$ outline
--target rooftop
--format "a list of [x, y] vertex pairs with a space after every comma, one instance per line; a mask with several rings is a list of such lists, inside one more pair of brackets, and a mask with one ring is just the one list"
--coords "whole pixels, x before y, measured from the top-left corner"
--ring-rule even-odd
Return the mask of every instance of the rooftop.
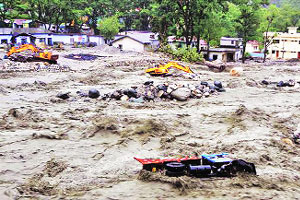
[[[121, 36], [128, 36], [133, 39], [139, 42], [146, 44], [146, 43], [150, 43], [155, 40], [158, 40], [158, 38], [157, 34], [154, 33], [149, 31], [125, 31], [127, 32], [122, 32], [118, 35]], [[119, 40], [118, 36], [116, 37], [117, 39], [115, 40]]]
[[215, 52], [236, 52], [240, 50], [241, 49], [231, 48], [213, 48], [208, 51]]
[[236, 41], [242, 41], [242, 38], [237, 38], [225, 37], [221, 37], [221, 40]]

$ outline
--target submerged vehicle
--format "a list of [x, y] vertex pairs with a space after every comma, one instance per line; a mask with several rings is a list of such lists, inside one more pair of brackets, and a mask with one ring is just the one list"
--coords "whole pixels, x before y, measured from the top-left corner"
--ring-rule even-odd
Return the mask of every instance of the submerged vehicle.
[[159, 171], [164, 174], [168, 176], [172, 176], [176, 177], [185, 175], [197, 177], [229, 177], [233, 176], [238, 172], [256, 174], [255, 164], [247, 162], [241, 159], [232, 160], [227, 153], [222, 153], [220, 154], [205, 154], [200, 157], [194, 156], [188, 156], [180, 158], [154, 159], [142, 159], [134, 157], [134, 159], [138, 161], [143, 164], [143, 169], [149, 171], [155, 172]]

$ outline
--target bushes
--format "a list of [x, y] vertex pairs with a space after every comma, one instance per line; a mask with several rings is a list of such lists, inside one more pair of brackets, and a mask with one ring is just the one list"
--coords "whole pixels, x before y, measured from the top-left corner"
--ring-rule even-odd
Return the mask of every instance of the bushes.
[[199, 62], [203, 61], [203, 55], [198, 53], [196, 49], [194, 48], [180, 48], [176, 50], [172, 49], [170, 45], [163, 46], [165, 47], [160, 48], [160, 51], [165, 53], [172, 57], [172, 59], [187, 62]]

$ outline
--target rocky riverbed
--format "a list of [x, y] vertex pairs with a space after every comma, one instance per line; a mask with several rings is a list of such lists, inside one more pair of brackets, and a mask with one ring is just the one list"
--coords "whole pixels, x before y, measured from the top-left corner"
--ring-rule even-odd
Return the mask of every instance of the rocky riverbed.
[[[300, 199], [300, 193], [300, 145], [295, 143], [292, 136], [300, 123], [300, 90], [298, 81], [300, 81], [300, 63], [270, 62], [266, 64], [257, 63], [235, 64], [244, 68], [242, 76], [237, 77], [230, 76], [228, 70], [218, 73], [209, 70], [205, 65], [191, 65], [195, 75], [191, 76], [175, 70], [173, 76], [163, 77], [152, 77], [144, 73], [145, 69], [170, 60], [160, 54], [123, 52], [111, 47], [102, 46], [92, 48], [72, 49], [56, 52], [60, 55], [57, 66], [43, 63], [16, 63], [5, 60], [0, 60], [0, 199], [188, 199]], [[227, 152], [233, 158], [240, 158], [256, 164], [257, 176], [241, 175], [231, 178], [210, 178], [203, 179], [187, 177], [172, 178], [142, 171], [142, 165], [132, 158], [162, 158], [216, 153]], [[155, 94], [153, 98], [139, 101], [140, 96], [131, 98], [127, 89], [137, 89], [141, 95]], [[206, 86], [200, 87], [202, 80], [213, 86], [214, 81], [220, 81], [225, 91], [217, 92]], [[98, 56], [95, 60], [67, 59], [70, 54], [88, 54]], [[279, 87], [275, 84], [262, 84], [263, 80], [274, 82], [294, 80], [295, 85], [291, 87]], [[90, 98], [81, 94], [87, 93], [91, 89], [98, 89], [100, 98]], [[181, 94], [182, 100], [171, 93], [180, 88], [184, 88]], [[112, 94], [119, 90], [119, 98], [104, 98], [106, 94]], [[68, 93], [69, 97], [64, 100], [56, 97], [60, 93]], [[153, 89], [146, 90], [145, 83], [153, 81]], [[172, 91], [156, 89], [160, 85], [170, 87]], [[169, 98], [161, 98], [157, 95], [165, 95]]]

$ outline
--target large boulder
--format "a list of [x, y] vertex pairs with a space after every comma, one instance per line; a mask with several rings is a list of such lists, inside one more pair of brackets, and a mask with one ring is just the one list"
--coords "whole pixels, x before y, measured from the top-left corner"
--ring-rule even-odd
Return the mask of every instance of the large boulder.
[[183, 88], [178, 88], [171, 93], [171, 96], [175, 99], [181, 101], [186, 101], [191, 95], [191, 90], [189, 88], [181, 87]]

